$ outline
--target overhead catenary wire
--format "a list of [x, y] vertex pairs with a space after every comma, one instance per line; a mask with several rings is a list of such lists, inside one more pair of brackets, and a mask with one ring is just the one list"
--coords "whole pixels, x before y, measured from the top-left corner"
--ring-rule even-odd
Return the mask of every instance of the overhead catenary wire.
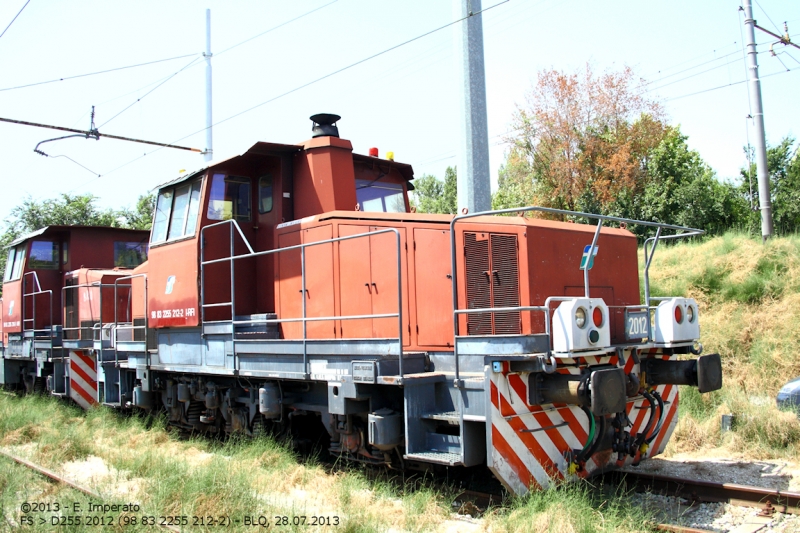
[[30, 2], [30, 0], [27, 0], [23, 6], [3, 31], [4, 32], [0, 33], [0, 38], [2, 38], [14, 22], [19, 16], [22, 12], [27, 6]]
[[[480, 11], [471, 13], [465, 17], [462, 17], [393, 46], [371, 55], [312, 80], [255, 105], [234, 114], [214, 123], [210, 126], [205, 127], [174, 140], [174, 144], [204, 131], [210, 127], [214, 127], [229, 121], [277, 100], [364, 63], [411, 43], [443, 30], [471, 17], [482, 13], [509, 2], [511, 0], [502, 0], [497, 3], [485, 8]], [[119, 170], [149, 155], [159, 151], [163, 146], [135, 158], [100, 175], [95, 179], [78, 186], [77, 188], [88, 185], [99, 179]], [[164, 147], [171, 146], [172, 143], [168, 143]]]
[[779, 33], [781, 31], [777, 24], [771, 19], [764, 8], [762, 7], [758, 1], [759, 0], [755, 0], [756, 5], [760, 8], [762, 12], [776, 29]]
[[201, 56], [197, 56], [182, 68], [166, 78], [142, 96], [138, 98], [102, 124], [99, 126], [102, 127], [106, 125], [149, 95], [179, 74], [201, 59]]
[[157, 60], [99, 71], [77, 75], [69, 76], [11, 87], [4, 88], [0, 88], [0, 92], [32, 87], [35, 86], [53, 83], [74, 79], [86, 77], [103, 74], [134, 68], [181, 59], [194, 56], [199, 56], [199, 53], [193, 53]]
[[[750, 81], [746, 79], [734, 82], [687, 94], [671, 98], [664, 100], [667, 102], [712, 91], [717, 90], [744, 83]], [[800, 68], [794, 68], [788, 70], [776, 72], [769, 74], [760, 76], [760, 79], [762, 79], [789, 72], [797, 72]]]
[[171, 148], [202, 153], [202, 149], [176, 145], [173, 143], [163, 143], [114, 135], [101, 133], [96, 130], [82, 130], [51, 125], [30, 122], [0, 117], [0, 122], [5, 122], [15, 124], [51, 129], [76, 133], [85, 135], [87, 138], [92, 137], [98, 139], [102, 137], [157, 146], [160, 148]]
[[214, 54], [214, 57], [218, 57], [223, 54], [231, 50], [269, 33], [280, 28], [305, 17], [313, 13], [331, 5], [337, 2], [339, 0], [333, 0], [333, 1], [306, 12], [294, 18], [281, 23], [273, 27], [247, 39], [222, 50]]
[[711, 63], [718, 61], [735, 54], [739, 53], [738, 49], [734, 51], [704, 62], [684, 69], [674, 73], [669, 74], [646, 82], [642, 85], [647, 86], [659, 83], [664, 80], [692, 70]]

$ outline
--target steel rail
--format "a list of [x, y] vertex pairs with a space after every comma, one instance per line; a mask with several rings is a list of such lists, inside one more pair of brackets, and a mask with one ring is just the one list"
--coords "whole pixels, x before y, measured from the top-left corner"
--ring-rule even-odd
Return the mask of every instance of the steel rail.
[[[52, 471], [9, 453], [0, 448], [0, 455], [1, 455], [23, 466], [53, 480], [66, 485], [75, 490], [99, 500], [105, 500], [101, 495], [68, 479], [59, 475]], [[181, 529], [164, 524], [156, 524], [161, 527], [168, 530], [180, 533]]]
[[643, 473], [615, 471], [603, 475], [611, 480], [615, 484], [631, 483], [638, 490], [647, 490], [673, 496], [685, 498], [693, 502], [710, 503], [717, 503], [726, 502], [734, 505], [773, 510], [782, 513], [800, 515], [800, 493], [728, 483], [719, 483]]

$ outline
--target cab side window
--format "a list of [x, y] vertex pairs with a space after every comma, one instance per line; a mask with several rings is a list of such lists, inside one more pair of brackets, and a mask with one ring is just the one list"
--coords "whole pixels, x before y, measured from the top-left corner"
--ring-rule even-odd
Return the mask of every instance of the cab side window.
[[247, 222], [251, 220], [251, 179], [247, 177], [233, 176], [228, 176], [224, 174], [214, 174], [209, 199], [207, 217], [211, 220], [234, 220], [242, 222]]
[[59, 248], [58, 243], [50, 241], [33, 241], [30, 248], [28, 264], [30, 269], [43, 270], [54, 270], [59, 268]]
[[132, 242], [114, 241], [114, 263], [115, 267], [134, 268], [147, 261], [147, 247], [145, 243], [141, 242]]
[[273, 179], [270, 173], [259, 178], [259, 214], [267, 213], [271, 211], [273, 207]]

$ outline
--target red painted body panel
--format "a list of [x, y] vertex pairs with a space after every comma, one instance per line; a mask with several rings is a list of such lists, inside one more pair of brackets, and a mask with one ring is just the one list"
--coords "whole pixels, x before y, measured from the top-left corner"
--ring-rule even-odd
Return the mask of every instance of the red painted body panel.
[[[148, 265], [148, 326], [152, 328], [184, 326], [195, 326], [199, 325], [198, 262], [198, 241], [196, 237], [163, 246], [151, 247]], [[134, 296], [135, 301], [140, 297]]]
[[294, 194], [294, 217], [299, 218], [336, 210], [353, 210], [357, 202], [356, 197], [352, 148], [350, 141], [334, 137], [318, 137], [305, 142], [304, 150], [295, 156]]
[[[430, 215], [400, 214], [401, 221], [392, 221], [390, 214], [340, 212], [328, 214], [277, 230], [280, 247], [300, 244], [300, 234], [332, 225], [334, 234], [340, 237], [368, 233], [391, 227], [400, 229], [404, 310], [404, 343], [410, 350], [441, 350], [453, 343], [452, 310], [449, 216], [431, 220]], [[475, 232], [491, 235], [517, 236], [519, 273], [518, 306], [543, 305], [547, 296], [568, 296], [583, 294], [583, 272], [578, 268], [584, 247], [592, 242], [594, 226], [508, 217], [482, 217], [456, 225], [458, 249], [463, 250], [464, 233]], [[307, 287], [316, 286], [315, 293], [328, 284], [334, 286], [336, 316], [366, 315], [397, 312], [395, 237], [391, 234], [379, 234], [340, 242], [334, 249], [333, 260], [306, 261]], [[591, 295], [606, 298], [609, 305], [630, 305], [639, 303], [636, 237], [627, 231], [609, 228], [602, 231], [598, 243], [600, 251], [590, 274]], [[279, 274], [277, 312], [280, 318], [302, 316], [299, 251], [281, 253]], [[327, 328], [308, 334], [309, 338], [397, 338], [397, 319], [361, 319], [343, 320], [333, 336]], [[544, 331], [543, 314], [521, 313], [521, 333], [540, 333]], [[466, 265], [463, 252], [457, 255], [460, 309], [466, 308]], [[282, 329], [284, 338], [302, 338], [301, 326], [284, 324]], [[459, 333], [466, 334], [467, 319], [463, 318]], [[619, 336], [625, 335], [618, 323]], [[621, 314], [613, 319], [621, 323]]]
[[[115, 243], [146, 243], [149, 231], [132, 230], [116, 228], [77, 226], [50, 226], [32, 234], [29, 238], [19, 241], [24, 245], [26, 252], [26, 260], [19, 279], [7, 282], [3, 284], [4, 300], [4, 334], [19, 333], [24, 329], [39, 329], [62, 324], [62, 292], [66, 273], [85, 267], [104, 269], [115, 269]], [[29, 257], [32, 242], [50, 242], [55, 243], [58, 259], [56, 268], [30, 268]], [[43, 292], [52, 291], [52, 317], [51, 317], [50, 294], [31, 295], [39, 289]], [[32, 320], [35, 306], [35, 325]], [[24, 304], [24, 325], [22, 314]], [[34, 280], [38, 278], [38, 288]]]
[[90, 330], [85, 330], [82, 336], [78, 337], [77, 330], [89, 324], [110, 324], [116, 322], [130, 322], [132, 318], [129, 311], [130, 287], [130, 282], [124, 281], [118, 283], [115, 291], [115, 281], [130, 274], [131, 270], [124, 269], [112, 270], [103, 270], [82, 268], [65, 275], [76, 288], [67, 288], [64, 294], [65, 300], [62, 317], [65, 330], [65, 338], [72, 339], [84, 338], [88, 339], [92, 338]]

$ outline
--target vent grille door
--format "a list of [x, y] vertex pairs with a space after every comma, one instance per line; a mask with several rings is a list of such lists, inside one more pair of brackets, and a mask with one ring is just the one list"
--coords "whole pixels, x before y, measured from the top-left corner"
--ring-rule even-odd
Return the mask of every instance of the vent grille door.
[[[467, 309], [474, 309], [491, 307], [491, 285], [488, 273], [490, 269], [489, 252], [489, 241], [485, 234], [465, 233], [465, 252]], [[491, 314], [486, 313], [467, 315], [467, 335], [488, 335], [492, 334]]]
[[[491, 234], [492, 298], [492, 307], [520, 307], [519, 286], [519, 271], [516, 235]], [[503, 312], [493, 313], [493, 334], [521, 334], [521, 321], [520, 312], [515, 312]]]
[[[466, 289], [468, 309], [473, 309], [497, 307], [516, 307], [520, 306], [519, 285], [519, 267], [516, 235], [477, 233], [465, 233], [465, 257], [467, 285]], [[515, 334], [521, 334], [521, 324], [520, 311], [467, 315], [467, 335]]]

